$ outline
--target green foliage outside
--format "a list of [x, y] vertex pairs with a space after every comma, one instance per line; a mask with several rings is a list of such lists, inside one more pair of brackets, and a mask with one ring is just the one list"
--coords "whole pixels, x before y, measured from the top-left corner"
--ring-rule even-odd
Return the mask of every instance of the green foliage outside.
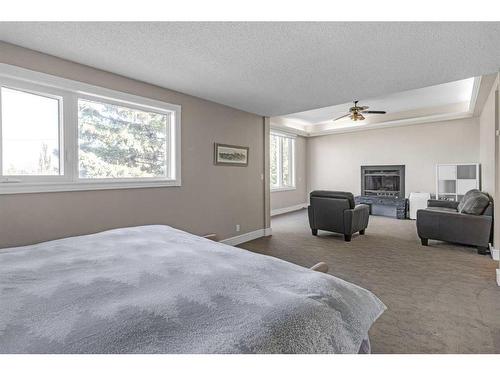
[[168, 115], [142, 111], [114, 105], [83, 100], [79, 100], [79, 172], [81, 178], [119, 178], [142, 177], [167, 177], [166, 165], [168, 126]]

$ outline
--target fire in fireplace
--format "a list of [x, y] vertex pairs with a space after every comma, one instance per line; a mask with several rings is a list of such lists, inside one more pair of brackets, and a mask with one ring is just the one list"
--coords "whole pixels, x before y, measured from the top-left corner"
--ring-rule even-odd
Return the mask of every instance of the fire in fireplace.
[[366, 196], [380, 196], [401, 197], [405, 196], [404, 186], [405, 186], [405, 165], [388, 165], [386, 166], [361, 166], [361, 195]]

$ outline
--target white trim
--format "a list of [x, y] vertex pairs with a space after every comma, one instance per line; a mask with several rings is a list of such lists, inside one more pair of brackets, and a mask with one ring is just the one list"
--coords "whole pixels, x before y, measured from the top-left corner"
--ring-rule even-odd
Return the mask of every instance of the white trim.
[[[68, 172], [66, 167], [67, 163], [65, 156], [66, 145], [67, 141], [66, 130], [64, 126], [65, 120], [65, 102], [69, 101], [70, 97], [67, 92], [50, 87], [40, 86], [36, 84], [30, 84], [18, 80], [14, 80], [0, 76], [0, 90], [5, 89], [18, 92], [55, 100], [58, 102], [58, 122], [57, 126], [58, 142], [58, 173], [53, 175], [29, 175], [17, 176], [13, 175], [3, 176], [3, 165], [0, 165], [0, 182], [15, 183], [19, 181], [29, 183], [33, 181], [42, 182], [46, 182], [65, 181], [69, 179]], [[0, 152], [2, 147], [2, 139], [0, 136]]]
[[489, 246], [490, 250], [490, 254], [493, 260], [500, 261], [500, 251], [499, 249], [495, 249], [491, 244]]
[[474, 77], [473, 88], [472, 87], [471, 97], [469, 101], [469, 105], [468, 110], [469, 112], [474, 113], [476, 104], [480, 89], [481, 79], [482, 81], [482, 76], [478, 76], [480, 77]]
[[310, 135], [307, 131], [293, 127], [279, 124], [275, 123], [271, 117], [271, 131], [275, 131], [290, 134], [296, 136], [301, 136], [306, 137]]
[[48, 183], [3, 183], [0, 187], [0, 195], [5, 194], [19, 194], [28, 193], [51, 192], [78, 191], [97, 190], [109, 190], [120, 189], [143, 188], [170, 187], [181, 186], [181, 182], [174, 180], [148, 180], [136, 181], [105, 181], [93, 182], [70, 182]]
[[312, 137], [325, 135], [346, 133], [383, 128], [398, 127], [408, 125], [414, 125], [451, 120], [453, 120], [473, 117], [480, 89], [480, 85], [482, 76], [474, 77], [473, 85], [467, 111], [461, 112], [448, 113], [409, 118], [389, 121], [366, 125], [348, 126], [341, 128], [337, 128], [314, 131], [314, 125], [330, 124], [332, 122], [328, 121], [313, 124], [309, 124], [307, 130], [302, 130], [289, 126], [284, 125], [277, 123], [271, 119], [271, 127], [283, 132], [288, 132], [306, 137]]
[[[275, 136], [278, 141], [278, 150], [277, 167], [276, 165], [277, 173], [277, 178], [280, 185], [276, 186], [271, 185], [271, 192], [292, 190], [296, 189], [296, 137], [281, 133], [270, 130], [270, 144], [271, 142], [271, 138]], [[290, 163], [289, 167], [291, 175], [291, 185], [281, 185], [283, 181], [283, 145], [285, 141], [290, 146], [289, 149], [288, 158]]]
[[285, 130], [276, 130], [275, 128], [271, 127], [270, 133], [272, 134], [270, 135], [275, 135], [283, 137], [286, 137], [294, 139], [298, 136], [297, 135], [292, 133]]
[[272, 232], [270, 227], [265, 229], [260, 229], [250, 232], [237, 236], [228, 238], [220, 241], [220, 243], [226, 244], [227, 245], [234, 246], [259, 238], [266, 236], [270, 236]]
[[352, 126], [335, 129], [329, 129], [321, 131], [309, 133], [309, 137], [321, 136], [326, 135], [348, 133], [376, 129], [413, 125], [418, 125], [435, 122], [469, 118], [473, 117], [473, 113], [468, 112], [462, 112], [450, 114], [445, 114], [426, 116], [408, 119], [397, 120], [384, 122], [368, 125]]
[[271, 216], [274, 216], [286, 213], [300, 210], [308, 207], [308, 204], [306, 203], [302, 203], [297, 205], [271, 210]]
[[290, 186], [290, 187], [285, 186], [283, 187], [271, 188], [271, 193], [277, 192], [292, 191], [298, 189], [294, 186]]
[[271, 236], [272, 234], [272, 228], [265, 228], [264, 231], [264, 236]]
[[[87, 84], [18, 67], [0, 63], [0, 82], [7, 87], [28, 92], [34, 91], [37, 95], [54, 96], [63, 101], [64, 110], [61, 115], [60, 128], [60, 170], [65, 174], [58, 176], [0, 176], [0, 194], [94, 190], [181, 186], [181, 106], [127, 93]], [[170, 115], [169, 138], [169, 174], [172, 178], [159, 177], [153, 178], [99, 179], [80, 179], [78, 175], [78, 147], [77, 102], [79, 98], [86, 100], [101, 101], [116, 105], [121, 105], [136, 109]]]
[[498, 269], [496, 269], [496, 277], [497, 285], [500, 286], [500, 268]]
[[141, 107], [148, 106], [159, 109], [167, 109], [172, 111], [181, 110], [181, 106], [149, 98], [114, 90], [77, 81], [59, 77], [11, 65], [0, 63], [0, 76], [35, 84], [40, 84], [61, 90], [95, 97], [98, 96], [116, 101], [122, 101], [124, 104], [131, 103], [129, 104], [140, 103]]

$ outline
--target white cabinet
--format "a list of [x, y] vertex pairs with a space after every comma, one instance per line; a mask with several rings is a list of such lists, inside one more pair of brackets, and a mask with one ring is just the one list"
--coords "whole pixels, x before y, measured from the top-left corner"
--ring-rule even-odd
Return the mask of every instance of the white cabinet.
[[456, 189], [457, 195], [463, 195], [467, 192], [472, 189], [477, 189], [478, 187], [477, 180], [473, 179], [457, 179], [457, 185]]
[[456, 178], [456, 174], [457, 170], [456, 165], [438, 165], [438, 169], [439, 179], [442, 180], [455, 180]]
[[416, 215], [418, 210], [427, 208], [427, 203], [430, 198], [431, 198], [430, 193], [412, 192], [411, 192], [409, 196], [409, 218], [413, 220], [416, 220]]
[[436, 199], [453, 200], [460, 200], [466, 192], [472, 189], [480, 189], [479, 170], [479, 163], [463, 163], [461, 164], [438, 164], [436, 167]]

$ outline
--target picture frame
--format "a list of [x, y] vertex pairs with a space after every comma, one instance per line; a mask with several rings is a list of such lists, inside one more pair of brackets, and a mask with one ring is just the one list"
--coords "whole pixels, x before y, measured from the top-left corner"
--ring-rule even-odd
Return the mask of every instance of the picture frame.
[[248, 166], [249, 147], [216, 143], [214, 145], [214, 164], [224, 166], [237, 166], [244, 167]]

